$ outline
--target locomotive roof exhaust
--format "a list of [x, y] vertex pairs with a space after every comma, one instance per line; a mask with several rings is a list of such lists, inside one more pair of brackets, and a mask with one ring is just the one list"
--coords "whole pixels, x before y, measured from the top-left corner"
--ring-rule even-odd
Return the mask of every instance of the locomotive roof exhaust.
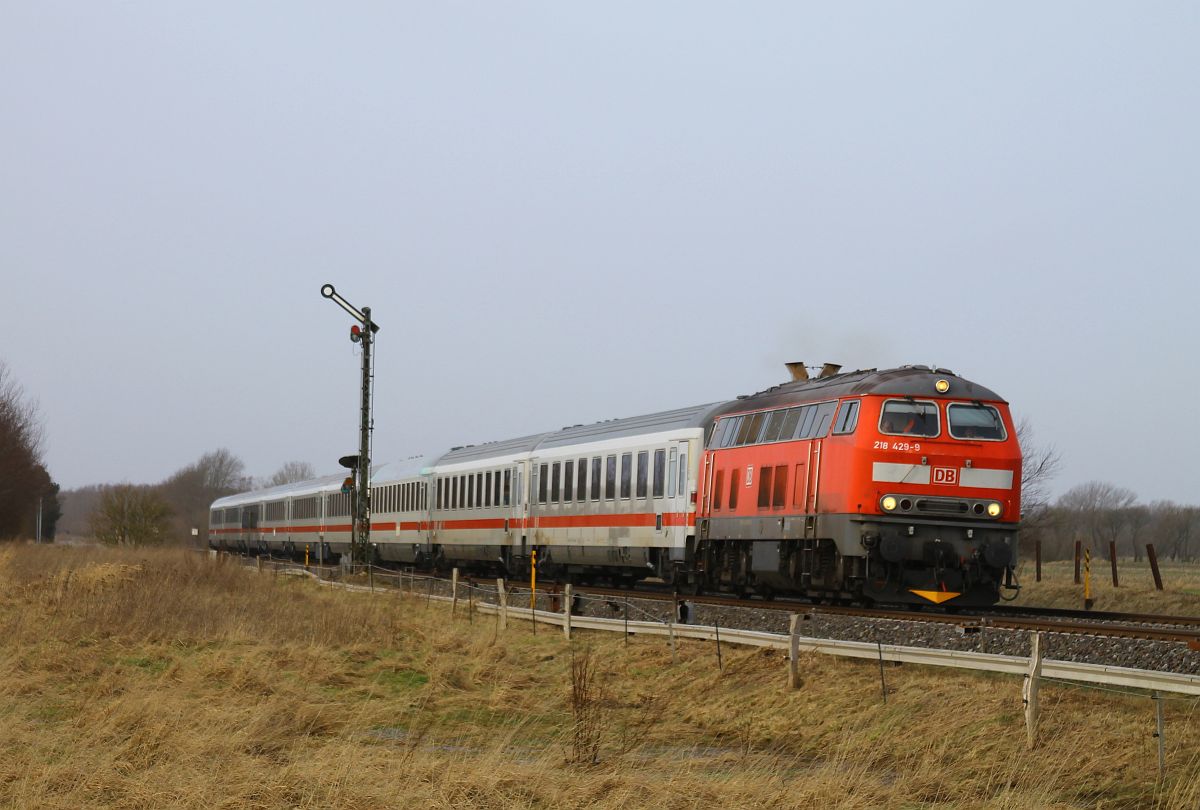
[[[802, 361], [794, 361], [785, 364], [791, 376], [792, 381], [804, 381], [810, 379], [808, 368]], [[826, 363], [822, 366], [817, 379], [830, 377], [838, 373], [842, 367], [840, 364]]]

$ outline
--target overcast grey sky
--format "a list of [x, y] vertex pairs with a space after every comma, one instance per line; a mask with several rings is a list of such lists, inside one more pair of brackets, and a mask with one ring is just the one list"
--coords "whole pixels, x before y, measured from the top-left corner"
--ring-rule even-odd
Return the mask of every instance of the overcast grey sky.
[[375, 458], [380, 461], [579, 423], [734, 397], [784, 380], [784, 361], [838, 362], [849, 368], [938, 363], [1000, 392], [1065, 459], [1054, 491], [1097, 478], [1153, 498], [1198, 503], [1196, 405], [1198, 189], [1200, 185], [1197, 3], [570, 3], [8, 2], [0, 3], [0, 356], [43, 408], [50, 473], [66, 487], [102, 482], [156, 482], [208, 450], [227, 446], [258, 476], [298, 458], [327, 473], [356, 446], [358, 357], [345, 315], [317, 292], [328, 281], [356, 305], [372, 307], [379, 324]]

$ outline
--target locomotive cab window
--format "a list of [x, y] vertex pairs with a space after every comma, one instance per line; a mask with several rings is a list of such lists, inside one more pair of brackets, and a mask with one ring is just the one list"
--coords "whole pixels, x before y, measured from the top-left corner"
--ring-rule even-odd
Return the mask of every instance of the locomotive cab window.
[[879, 428], [881, 434], [927, 437], [936, 437], [940, 431], [937, 403], [911, 400], [891, 400], [884, 403], [880, 419]]
[[992, 441], [1004, 441], [1007, 437], [1005, 427], [997, 409], [991, 406], [976, 404], [955, 403], [949, 405], [947, 409], [950, 436], [958, 439]]
[[834, 434], [848, 434], [854, 432], [857, 422], [860, 404], [860, 400], [848, 400], [843, 402], [839, 411], [834, 429]]

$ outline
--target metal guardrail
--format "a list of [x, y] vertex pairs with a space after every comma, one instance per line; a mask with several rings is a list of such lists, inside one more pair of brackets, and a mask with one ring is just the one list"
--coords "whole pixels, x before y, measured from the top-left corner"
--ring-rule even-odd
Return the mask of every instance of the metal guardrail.
[[[806, 637], [797, 638], [799, 651], [845, 657], [955, 668], [1023, 676], [1029, 672], [1030, 658], [1019, 656]], [[1200, 696], [1200, 676], [1103, 665], [1043, 659], [1041, 673], [1044, 678], [1100, 685]], [[649, 635], [716, 641], [718, 632], [723, 643], [790, 651], [789, 635], [731, 628], [635, 620], [611, 619], [571, 615], [570, 628]], [[491, 615], [506, 609], [508, 619], [525, 619], [560, 627], [565, 623], [565, 614], [510, 605], [506, 608], [482, 600], [474, 602], [474, 610]], [[289, 573], [306, 573], [325, 585], [353, 591], [370, 592], [382, 589], [319, 578], [299, 566], [288, 566]], [[420, 598], [448, 602], [453, 597], [419, 593]]]

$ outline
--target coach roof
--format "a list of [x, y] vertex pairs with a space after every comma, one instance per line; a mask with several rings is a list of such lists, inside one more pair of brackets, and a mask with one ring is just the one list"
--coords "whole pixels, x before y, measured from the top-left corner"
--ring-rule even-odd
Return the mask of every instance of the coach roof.
[[609, 420], [585, 425], [568, 426], [560, 430], [513, 439], [455, 448], [439, 458], [437, 464], [443, 465], [532, 452], [542, 449], [549, 449], [691, 428], [702, 428], [706, 426], [713, 413], [726, 403], [712, 403], [632, 417]]

